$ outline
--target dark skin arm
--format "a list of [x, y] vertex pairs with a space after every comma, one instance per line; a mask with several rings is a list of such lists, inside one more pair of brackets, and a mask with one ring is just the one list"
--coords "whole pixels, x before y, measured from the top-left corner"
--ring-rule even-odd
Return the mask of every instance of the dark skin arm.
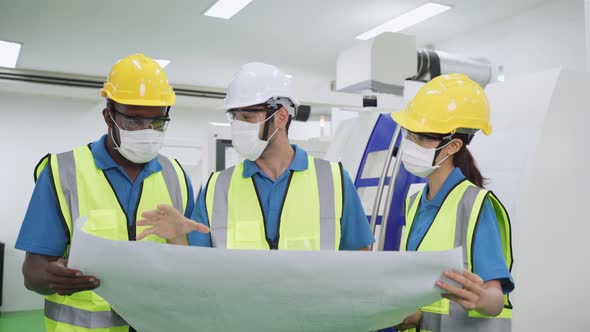
[[422, 317], [422, 312], [418, 310], [417, 312], [410, 316], [406, 317], [403, 321], [403, 322], [396, 326], [394, 327], [399, 331], [403, 331], [417, 327]]
[[79, 270], [66, 268], [67, 260], [61, 259], [57, 257], [48, 256], [27, 252], [25, 260], [22, 269], [25, 281], [25, 287], [30, 290], [42, 295], [51, 295], [56, 293], [62, 295], [70, 295], [77, 292], [91, 290], [96, 288], [100, 285], [100, 281], [94, 276], [86, 276]]

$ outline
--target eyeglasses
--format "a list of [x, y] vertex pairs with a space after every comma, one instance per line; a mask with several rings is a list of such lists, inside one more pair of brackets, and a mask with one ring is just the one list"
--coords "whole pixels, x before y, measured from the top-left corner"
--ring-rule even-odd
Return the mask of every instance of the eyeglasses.
[[240, 120], [240, 121], [253, 122], [261, 121], [259, 114], [262, 112], [271, 112], [277, 111], [270, 106], [265, 106], [262, 108], [239, 108], [231, 109], [226, 112], [226, 116], [229, 121]]
[[120, 125], [122, 129], [131, 131], [147, 129], [151, 129], [164, 132], [169, 124], [170, 118], [168, 117], [153, 118], [130, 116], [126, 115], [114, 109], [108, 109], [120, 116]]
[[429, 134], [419, 133], [413, 132], [403, 128], [402, 131], [402, 135], [407, 139], [417, 143], [417, 142], [430, 141], [441, 141], [448, 140], [452, 138], [452, 134], [450, 134], [442, 136], [437, 136]]

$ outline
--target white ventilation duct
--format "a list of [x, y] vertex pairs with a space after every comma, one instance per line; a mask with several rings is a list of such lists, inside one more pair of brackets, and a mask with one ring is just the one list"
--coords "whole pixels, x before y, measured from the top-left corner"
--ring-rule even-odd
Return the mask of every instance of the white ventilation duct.
[[455, 73], [465, 74], [483, 87], [490, 83], [492, 74], [490, 62], [484, 59], [473, 59], [436, 50], [416, 50], [416, 37], [397, 33], [384, 33], [370, 40], [359, 42], [353, 47], [342, 52], [337, 58], [337, 73], [335, 91], [362, 94], [364, 98], [364, 106], [376, 106], [376, 98], [372, 95], [376, 93], [391, 94], [400, 96], [404, 94], [404, 82], [408, 80], [425, 82], [440, 75]]

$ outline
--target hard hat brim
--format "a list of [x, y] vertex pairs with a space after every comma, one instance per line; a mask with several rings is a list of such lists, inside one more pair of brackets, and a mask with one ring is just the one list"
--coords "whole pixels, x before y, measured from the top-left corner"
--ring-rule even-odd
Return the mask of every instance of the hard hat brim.
[[141, 106], [171, 106], [175, 105], [176, 101], [175, 94], [172, 94], [167, 101], [160, 100], [138, 99], [124, 99], [115, 97], [110, 93], [104, 89], [101, 89], [100, 92], [101, 97], [107, 97], [112, 100], [120, 104], [128, 105]]
[[[453, 128], [449, 126], [448, 128], [444, 128], [440, 123], [435, 128], [427, 124], [426, 123], [425, 119], [418, 119], [411, 115], [411, 113], [405, 108], [404, 110], [396, 112], [391, 112], [391, 118], [399, 125], [403, 128], [413, 132], [420, 133], [429, 133], [446, 134], [454, 132], [459, 128]], [[466, 126], [466, 129], [479, 129], [487, 136], [491, 135], [492, 131], [492, 127], [490, 123], [486, 128], [479, 128], [479, 126], [474, 124], [474, 126]], [[441, 130], [442, 127], [444, 130]]]
[[396, 112], [392, 112], [391, 116], [394, 121], [403, 128], [413, 132], [420, 133], [436, 133], [438, 132], [427, 126], [422, 122], [417, 120], [413, 117], [409, 113], [406, 108], [404, 110]]
[[[231, 109], [237, 108], [241, 108], [253, 106], [261, 104], [271, 99], [272, 97], [268, 99], [261, 103], [258, 102], [253, 104], [247, 104], [239, 103], [229, 104], [225, 104], [221, 106], [216, 108], [216, 110], [223, 110], [227, 111]], [[285, 97], [290, 99], [293, 104], [297, 107], [301, 105], [299, 101], [296, 98], [292, 97]]]

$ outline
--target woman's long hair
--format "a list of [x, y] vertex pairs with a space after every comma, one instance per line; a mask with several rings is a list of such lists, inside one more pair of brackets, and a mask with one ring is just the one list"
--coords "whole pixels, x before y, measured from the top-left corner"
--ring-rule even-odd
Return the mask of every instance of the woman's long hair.
[[455, 166], [459, 168], [467, 179], [474, 184], [481, 188], [487, 183], [487, 179], [483, 177], [481, 173], [473, 156], [467, 147], [467, 146], [471, 139], [468, 134], [455, 134], [453, 138], [460, 138], [463, 142], [462, 146], [458, 152], [453, 155], [453, 162]]

